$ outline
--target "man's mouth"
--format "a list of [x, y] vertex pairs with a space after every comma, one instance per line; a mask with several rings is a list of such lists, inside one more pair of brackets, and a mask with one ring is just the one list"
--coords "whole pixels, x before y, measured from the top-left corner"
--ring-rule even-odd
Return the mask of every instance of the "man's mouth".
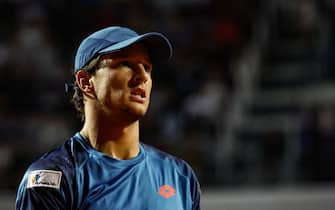
[[145, 93], [144, 89], [140, 88], [135, 88], [131, 90], [131, 94], [130, 99], [133, 101], [140, 103], [143, 103], [141, 104], [145, 103], [146, 95], [146, 91]]
[[132, 88], [131, 94], [137, 96], [142, 97], [140, 98], [145, 98], [146, 96], [146, 92], [141, 88], [134, 88], [133, 90]]

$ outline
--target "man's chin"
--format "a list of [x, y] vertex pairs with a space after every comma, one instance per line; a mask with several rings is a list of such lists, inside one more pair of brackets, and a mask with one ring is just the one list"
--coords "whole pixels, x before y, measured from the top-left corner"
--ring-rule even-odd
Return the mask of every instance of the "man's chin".
[[147, 109], [141, 108], [127, 107], [129, 108], [122, 109], [122, 111], [126, 114], [127, 118], [132, 119], [134, 121], [138, 120], [144, 116], [145, 116], [145, 115], [147, 111]]

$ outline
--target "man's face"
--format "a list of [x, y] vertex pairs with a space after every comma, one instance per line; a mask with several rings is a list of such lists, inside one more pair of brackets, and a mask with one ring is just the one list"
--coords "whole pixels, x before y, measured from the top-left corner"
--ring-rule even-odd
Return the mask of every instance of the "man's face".
[[113, 118], [127, 117], [131, 117], [131, 119], [137, 119], [145, 114], [149, 106], [152, 83], [151, 73], [152, 67], [146, 48], [141, 44], [136, 44], [117, 52], [111, 54], [103, 55], [100, 60], [98, 69], [91, 79], [93, 83], [96, 96], [97, 106], [99, 110]]

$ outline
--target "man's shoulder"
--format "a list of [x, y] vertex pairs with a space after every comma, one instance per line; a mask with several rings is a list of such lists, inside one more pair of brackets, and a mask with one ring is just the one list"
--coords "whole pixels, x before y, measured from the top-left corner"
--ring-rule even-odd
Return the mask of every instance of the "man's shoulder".
[[146, 144], [143, 143], [141, 144], [145, 151], [148, 156], [152, 158], [156, 158], [161, 160], [164, 161], [182, 161], [181, 159], [175, 156], [160, 149], [156, 147]]
[[181, 158], [169, 153], [163, 151], [155, 147], [149, 145], [143, 144], [142, 143], [144, 150], [145, 150], [148, 157], [159, 164], [165, 165], [163, 166], [165, 167], [170, 166], [170, 167], [178, 170], [182, 175], [186, 176], [190, 176], [194, 173], [192, 168], [191, 167], [186, 161]]
[[61, 145], [57, 147], [42, 155], [34, 161], [32, 162], [28, 168], [28, 171], [39, 170], [64, 170], [73, 167], [73, 156], [71, 151], [72, 143], [72, 139], [68, 139]]

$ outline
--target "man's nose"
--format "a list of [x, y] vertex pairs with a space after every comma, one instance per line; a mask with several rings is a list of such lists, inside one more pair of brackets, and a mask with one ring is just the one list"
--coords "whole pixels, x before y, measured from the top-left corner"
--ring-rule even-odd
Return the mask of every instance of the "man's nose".
[[134, 71], [135, 74], [134, 79], [137, 82], [146, 82], [148, 80], [148, 76], [149, 76], [143, 64], [140, 63], [136, 65]]

